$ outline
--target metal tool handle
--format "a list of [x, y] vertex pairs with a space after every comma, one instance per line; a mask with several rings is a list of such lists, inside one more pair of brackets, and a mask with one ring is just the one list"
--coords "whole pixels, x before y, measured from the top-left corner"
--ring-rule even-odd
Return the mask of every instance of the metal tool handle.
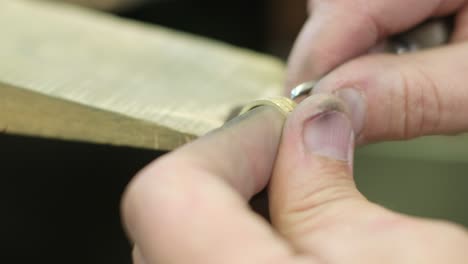
[[451, 34], [453, 30], [453, 18], [450, 17], [446, 18], [433, 19], [423, 23], [411, 30], [394, 36], [388, 41], [388, 46], [386, 51], [399, 54], [403, 53], [412, 52], [424, 49], [431, 48], [448, 43]]

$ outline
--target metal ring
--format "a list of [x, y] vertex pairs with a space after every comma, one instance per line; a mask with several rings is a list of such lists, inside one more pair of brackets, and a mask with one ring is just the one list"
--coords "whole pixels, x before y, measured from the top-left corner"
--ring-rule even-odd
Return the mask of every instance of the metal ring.
[[312, 90], [313, 90], [317, 83], [317, 81], [310, 81], [301, 84], [293, 89], [292, 90], [290, 96], [291, 99], [294, 100], [300, 97], [300, 96], [309, 95]]
[[291, 112], [293, 111], [297, 104], [295, 102], [288, 98], [284, 97], [276, 97], [274, 98], [270, 98], [259, 100], [254, 101], [248, 104], [244, 107], [243, 108], [240, 113], [239, 116], [244, 114], [258, 107], [263, 106], [273, 106], [283, 114], [286, 116]]

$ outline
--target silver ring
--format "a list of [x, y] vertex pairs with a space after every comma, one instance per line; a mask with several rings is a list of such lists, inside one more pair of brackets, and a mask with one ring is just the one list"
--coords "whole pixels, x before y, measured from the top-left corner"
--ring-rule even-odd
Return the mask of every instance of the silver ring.
[[310, 93], [314, 88], [317, 83], [317, 81], [310, 81], [301, 84], [293, 89], [292, 90], [290, 96], [291, 99], [294, 100], [300, 97], [300, 96], [309, 95]]

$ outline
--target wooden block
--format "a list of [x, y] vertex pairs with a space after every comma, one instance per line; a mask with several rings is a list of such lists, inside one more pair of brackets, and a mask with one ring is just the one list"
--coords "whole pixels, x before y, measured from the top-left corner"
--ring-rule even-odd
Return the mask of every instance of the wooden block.
[[169, 150], [222, 125], [232, 111], [245, 103], [258, 98], [280, 94], [282, 90], [284, 65], [277, 59], [195, 36], [176, 32], [168, 29], [125, 20], [114, 16], [62, 4], [29, 0], [1, 0], [0, 29], [2, 33], [2, 43], [0, 47], [0, 101], [1, 116], [0, 126], [5, 132], [57, 138]]

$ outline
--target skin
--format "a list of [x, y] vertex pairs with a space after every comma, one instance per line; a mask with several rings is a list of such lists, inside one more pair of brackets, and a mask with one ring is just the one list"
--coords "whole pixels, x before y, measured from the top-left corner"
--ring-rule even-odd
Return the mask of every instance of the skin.
[[[320, 82], [315, 94], [305, 100], [286, 118], [272, 107], [258, 108], [231, 122], [224, 127], [155, 161], [137, 175], [128, 187], [122, 201], [123, 222], [134, 246], [134, 263], [144, 264], [169, 263], [293, 263], [329, 264], [376, 263], [465, 263], [468, 258], [468, 235], [465, 229], [451, 223], [411, 217], [392, 212], [366, 200], [354, 186], [352, 156], [355, 138], [357, 144], [390, 139], [404, 139], [429, 134], [444, 134], [468, 131], [468, 120], [464, 114], [468, 109], [468, 91], [465, 86], [468, 81], [468, 45], [463, 42], [468, 35], [468, 16], [465, 1], [445, 0], [317, 0], [310, 3], [311, 17], [305, 26], [290, 59], [288, 87], [327, 74]], [[369, 50], [391, 34], [407, 30], [427, 17], [457, 13], [457, 27], [449, 46], [403, 56], [367, 54]], [[268, 186], [271, 224], [255, 213], [248, 206], [249, 198]], [[361, 95], [359, 117], [339, 91], [352, 88]], [[311, 134], [328, 129], [330, 137], [317, 147], [317, 142], [306, 140]], [[348, 156], [330, 152], [325, 144], [339, 144]], [[351, 140], [345, 144], [338, 139], [348, 126]], [[330, 127], [334, 120], [340, 120], [340, 131]]]
[[[313, 93], [336, 93], [343, 89], [353, 88], [364, 96], [366, 110], [365, 125], [357, 134], [359, 144], [387, 140], [407, 139], [430, 134], [453, 134], [468, 131], [468, 121], [462, 113], [468, 111], [468, 92], [466, 88], [466, 74], [468, 70], [468, 50], [468, 1], [460, 0], [379, 0], [375, 1], [359, 0], [312, 0], [309, 6], [311, 16], [305, 25], [296, 43], [289, 60], [287, 84], [288, 89], [308, 80], [321, 79]], [[425, 51], [402, 55], [368, 54], [390, 35], [408, 30], [426, 19], [455, 14], [455, 28], [449, 45]]]

